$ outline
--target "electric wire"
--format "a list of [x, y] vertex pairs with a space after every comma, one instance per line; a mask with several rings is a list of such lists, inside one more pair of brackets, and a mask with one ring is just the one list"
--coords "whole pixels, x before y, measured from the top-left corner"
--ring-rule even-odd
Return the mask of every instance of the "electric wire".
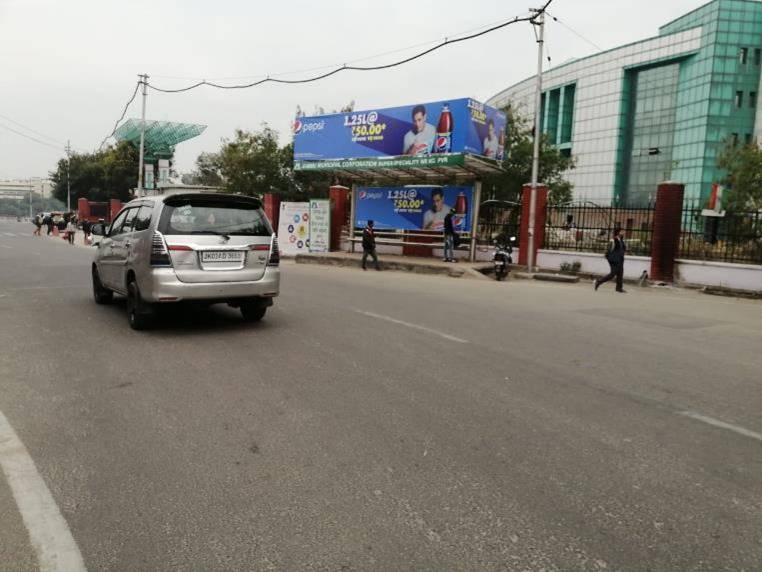
[[517, 16], [512, 19], [468, 35], [452, 39], [446, 38], [438, 44], [411, 56], [398, 61], [387, 64], [372, 66], [360, 66], [344, 64], [327, 72], [311, 77], [291, 80], [268, 76], [250, 83], [234, 85], [222, 85], [212, 81], [202, 80], [182, 88], [170, 89], [162, 88], [146, 83], [152, 90], [164, 93], [183, 93], [204, 86], [230, 90], [239, 89], [245, 89], [261, 85], [265, 83], [294, 84], [301, 84], [315, 82], [332, 76], [344, 71], [375, 71], [393, 68], [411, 62], [442, 48], [449, 45], [474, 39], [492, 32], [520, 22], [534, 22], [538, 16], [544, 13], [553, 0], [547, 0], [544, 6], [530, 16], [522, 17]]
[[142, 83], [142, 80], [139, 80], [136, 84], [133, 93], [125, 105], [121, 115], [114, 125], [112, 132], [104, 138], [99, 147], [99, 150], [103, 148], [107, 140], [114, 135], [117, 129], [119, 124], [124, 118], [130, 105], [131, 105], [135, 98], [138, 92], [139, 88]]
[[39, 144], [55, 149], [59, 151], [66, 151], [63, 148], [53, 144], [29, 135], [21, 131], [15, 129], [4, 124], [0, 123], [0, 127], [1, 127], [16, 134], [38, 143]]
[[603, 48], [594, 42], [575, 30], [571, 27], [560, 20], [548, 12], [545, 13], [549, 16], [556, 22], [587, 43], [591, 45], [600, 51], [604, 51], [604, 48]]
[[0, 114], [0, 118], [26, 130], [38, 136], [60, 145], [62, 146], [65, 145], [62, 141], [56, 139], [29, 127], [11, 118], [4, 115]]

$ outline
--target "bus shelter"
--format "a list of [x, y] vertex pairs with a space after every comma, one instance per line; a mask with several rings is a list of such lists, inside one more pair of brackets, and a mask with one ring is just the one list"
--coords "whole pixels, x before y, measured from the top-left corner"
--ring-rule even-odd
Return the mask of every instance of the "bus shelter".
[[359, 229], [371, 218], [375, 221], [379, 244], [409, 247], [412, 252], [441, 247], [443, 234], [441, 221], [450, 207], [455, 209], [455, 229], [467, 251], [469, 260], [474, 261], [476, 255], [479, 209], [482, 199], [482, 181], [484, 177], [501, 173], [502, 169], [498, 161], [470, 153], [449, 153], [415, 157], [403, 156], [311, 161], [296, 160], [293, 167], [298, 171], [317, 171], [329, 174], [351, 184], [350, 205], [349, 241], [353, 252], [355, 244], [361, 242]]

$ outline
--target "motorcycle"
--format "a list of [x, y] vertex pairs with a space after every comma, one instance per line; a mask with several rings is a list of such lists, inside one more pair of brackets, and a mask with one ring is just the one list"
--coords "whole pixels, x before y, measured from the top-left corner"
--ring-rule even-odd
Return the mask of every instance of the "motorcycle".
[[512, 254], [513, 249], [511, 243], [515, 242], [516, 238], [511, 236], [507, 244], [500, 243], [496, 240], [494, 240], [495, 250], [493, 257], [493, 263], [496, 280], [499, 281], [503, 280], [507, 275], [509, 270], [508, 265], [513, 263]]

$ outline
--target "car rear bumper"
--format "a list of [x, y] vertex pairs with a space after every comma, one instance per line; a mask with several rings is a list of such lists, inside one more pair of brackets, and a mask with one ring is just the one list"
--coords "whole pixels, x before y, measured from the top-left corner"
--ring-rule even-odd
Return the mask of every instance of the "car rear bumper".
[[148, 302], [174, 302], [198, 300], [230, 300], [238, 298], [257, 297], [273, 298], [279, 294], [280, 271], [278, 267], [267, 266], [263, 278], [256, 281], [234, 282], [192, 283], [181, 282], [171, 268], [156, 268], [150, 273], [146, 284], [140, 284], [142, 298]]

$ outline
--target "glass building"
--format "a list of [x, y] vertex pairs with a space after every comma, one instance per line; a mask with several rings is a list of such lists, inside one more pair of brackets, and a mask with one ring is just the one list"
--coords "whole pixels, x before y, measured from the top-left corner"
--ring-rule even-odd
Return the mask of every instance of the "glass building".
[[[686, 200], [704, 200], [724, 174], [715, 166], [717, 157], [727, 143], [744, 144], [762, 136], [762, 116], [756, 116], [762, 66], [762, 2], [754, 0], [714, 0], [661, 27], [658, 36], [569, 62], [543, 73], [542, 129], [561, 151], [576, 158], [576, 168], [566, 175], [573, 184], [575, 197], [630, 206], [644, 206], [654, 199], [657, 183], [668, 179], [686, 184]], [[487, 102], [497, 108], [511, 104], [517, 112], [531, 119], [534, 113], [534, 76], [502, 91]]]

